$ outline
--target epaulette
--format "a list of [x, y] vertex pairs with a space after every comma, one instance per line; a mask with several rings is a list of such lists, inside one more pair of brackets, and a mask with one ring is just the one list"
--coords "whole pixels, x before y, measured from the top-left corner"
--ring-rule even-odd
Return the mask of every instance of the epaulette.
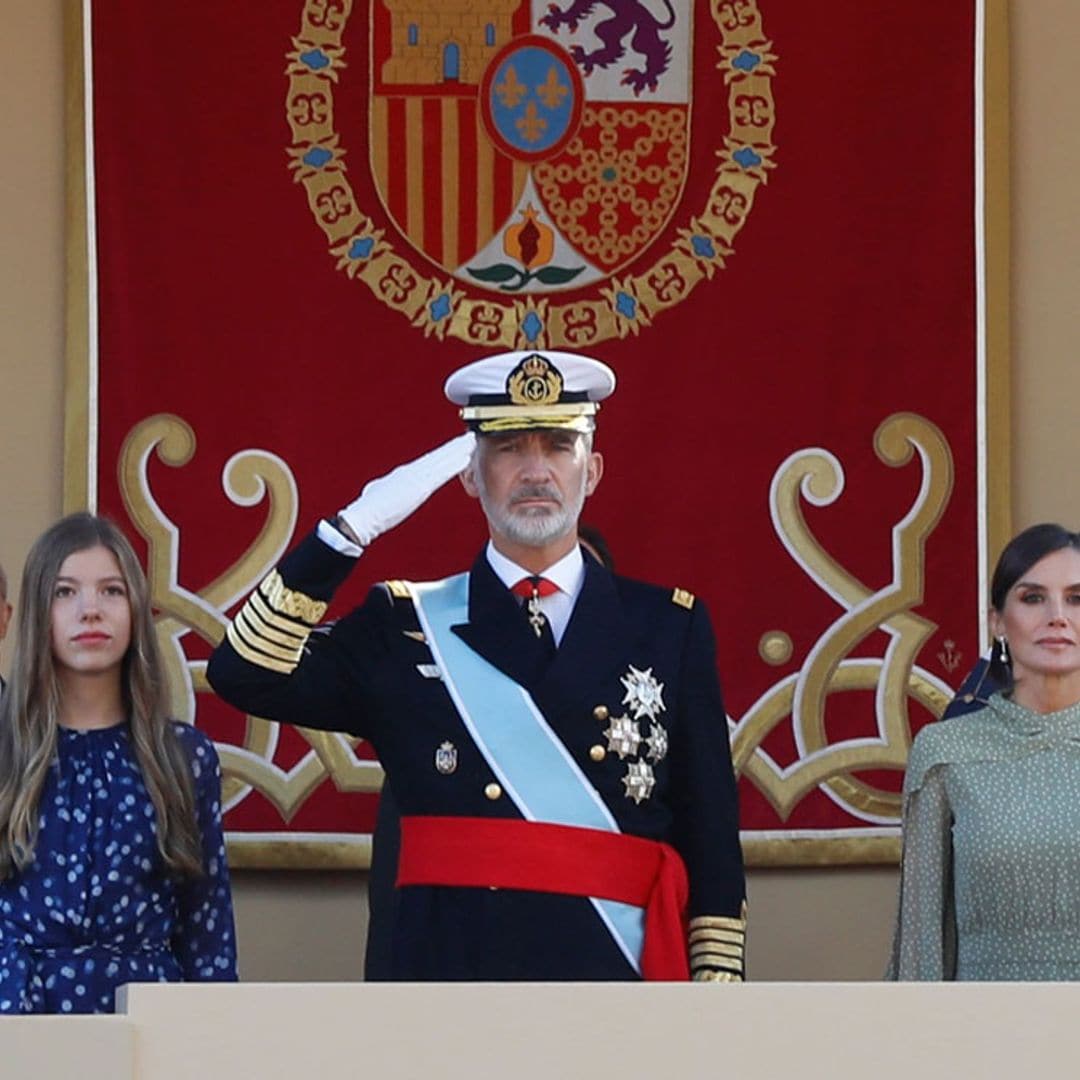
[[407, 583], [402, 580], [395, 579], [385, 581], [384, 583], [391, 596], [396, 599], [410, 599], [411, 595]]
[[674, 588], [671, 598], [671, 602], [688, 610], [692, 609], [695, 602], [695, 595], [687, 590], [680, 588]]

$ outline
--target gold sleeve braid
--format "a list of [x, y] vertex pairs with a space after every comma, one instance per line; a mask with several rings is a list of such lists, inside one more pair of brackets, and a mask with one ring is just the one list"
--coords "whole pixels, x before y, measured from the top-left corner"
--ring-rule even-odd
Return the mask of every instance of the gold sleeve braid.
[[689, 921], [689, 950], [691, 977], [693, 981], [712, 982], [743, 982], [746, 926], [746, 906], [744, 901], [740, 917], [718, 916], [697, 916]]
[[239, 655], [257, 666], [283, 674], [291, 674], [298, 664], [309, 635], [325, 614], [328, 604], [287, 587], [275, 569], [258, 586], [225, 631], [229, 642]]

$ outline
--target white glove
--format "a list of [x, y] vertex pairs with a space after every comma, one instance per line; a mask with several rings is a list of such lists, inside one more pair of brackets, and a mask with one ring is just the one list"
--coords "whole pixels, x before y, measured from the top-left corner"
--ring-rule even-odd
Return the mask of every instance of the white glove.
[[475, 444], [475, 434], [470, 431], [458, 436], [411, 462], [398, 466], [389, 473], [366, 484], [357, 499], [340, 511], [338, 521], [346, 526], [360, 545], [366, 547], [377, 537], [400, 523], [424, 503], [434, 492], [468, 466]]

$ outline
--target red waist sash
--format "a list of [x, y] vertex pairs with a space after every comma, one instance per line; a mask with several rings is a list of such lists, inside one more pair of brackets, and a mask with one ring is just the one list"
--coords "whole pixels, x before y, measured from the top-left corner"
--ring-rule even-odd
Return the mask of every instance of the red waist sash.
[[397, 884], [509, 888], [607, 899], [645, 908], [645, 932], [641, 966], [643, 978], [652, 981], [686, 981], [689, 977], [685, 920], [689, 884], [683, 860], [669, 844], [590, 828], [515, 820], [460, 817], [408, 816], [401, 818], [401, 846]]

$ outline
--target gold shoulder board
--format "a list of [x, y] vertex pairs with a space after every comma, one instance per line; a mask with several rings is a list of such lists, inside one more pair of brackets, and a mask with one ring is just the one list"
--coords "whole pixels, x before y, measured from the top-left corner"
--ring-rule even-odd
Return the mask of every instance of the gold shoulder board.
[[402, 580], [387, 580], [385, 584], [391, 595], [396, 599], [410, 599], [410, 593], [406, 582]]
[[687, 590], [680, 588], [674, 588], [671, 599], [673, 603], [689, 610], [693, 607], [695, 600], [695, 595]]

